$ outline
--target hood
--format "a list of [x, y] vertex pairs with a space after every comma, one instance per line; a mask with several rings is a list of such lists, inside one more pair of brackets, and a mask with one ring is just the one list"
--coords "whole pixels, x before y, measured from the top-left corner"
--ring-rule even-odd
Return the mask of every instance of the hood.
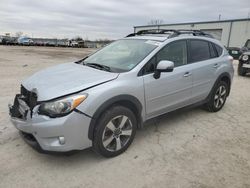
[[115, 73], [107, 72], [89, 67], [81, 64], [71, 63], [65, 63], [67, 64], [62, 64], [45, 69], [36, 73], [22, 82], [22, 84], [27, 90], [32, 91], [36, 93], [39, 101], [44, 101], [48, 100], [80, 91], [112, 80], [117, 78], [119, 74]]

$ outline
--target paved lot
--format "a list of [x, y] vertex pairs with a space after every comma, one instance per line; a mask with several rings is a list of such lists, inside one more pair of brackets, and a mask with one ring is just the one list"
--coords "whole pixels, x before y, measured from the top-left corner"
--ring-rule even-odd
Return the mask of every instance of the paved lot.
[[0, 130], [0, 187], [59, 187], [109, 187], [141, 187], [145, 188], [158, 187], [182, 187], [207, 188], [214, 187], [218, 188], [235, 187], [250, 188], [250, 77], [240, 77], [236, 74], [232, 87], [231, 94], [223, 110], [217, 113], [209, 113], [198, 108], [178, 111], [150, 121], [143, 130], [138, 131], [134, 142], [124, 154], [115, 158], [109, 159], [102, 158], [89, 149], [70, 156], [62, 155], [46, 155], [38, 153], [25, 144], [9, 121], [7, 105], [19, 90], [20, 81], [40, 69], [61, 63], [77, 60], [92, 51], [88, 49], [80, 49], [33, 47], [9, 47], [0, 46]]

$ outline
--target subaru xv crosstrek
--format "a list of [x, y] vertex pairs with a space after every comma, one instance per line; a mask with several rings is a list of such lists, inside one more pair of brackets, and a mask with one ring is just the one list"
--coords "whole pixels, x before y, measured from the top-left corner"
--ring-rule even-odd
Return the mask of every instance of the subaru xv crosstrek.
[[137, 129], [142, 127], [145, 121], [174, 110], [195, 104], [203, 105], [209, 112], [217, 112], [223, 107], [229, 94], [234, 72], [232, 64], [232, 58], [222, 44], [207, 34], [196, 30], [145, 30], [129, 35], [123, 39], [118, 40], [77, 62], [62, 64], [46, 69], [36, 73], [22, 82], [20, 92], [15, 97], [13, 105], [9, 105], [10, 118], [15, 127], [19, 130], [25, 141], [40, 151], [65, 152], [75, 150], [80, 150], [91, 147], [98, 153], [106, 157], [111, 157], [119, 155], [129, 147], [135, 136]]

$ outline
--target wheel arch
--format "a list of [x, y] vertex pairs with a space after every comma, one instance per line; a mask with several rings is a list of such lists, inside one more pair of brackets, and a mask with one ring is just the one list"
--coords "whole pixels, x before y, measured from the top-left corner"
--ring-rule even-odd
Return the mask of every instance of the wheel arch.
[[142, 105], [140, 101], [135, 97], [130, 95], [118, 95], [106, 101], [101, 105], [99, 107], [96, 111], [92, 117], [89, 128], [88, 133], [88, 138], [91, 140], [93, 140], [94, 133], [95, 127], [99, 117], [103, 114], [103, 112], [112, 106], [116, 105], [120, 105], [129, 108], [135, 115], [138, 123], [137, 127], [140, 128], [141, 128], [142, 124], [142, 119], [141, 115], [142, 109]]
[[227, 83], [229, 88], [227, 95], [228, 96], [229, 96], [231, 88], [231, 78], [229, 73], [227, 72], [223, 72], [225, 73], [220, 74], [218, 78], [216, 80], [208, 96], [206, 101], [207, 101], [209, 100], [212, 93], [217, 85], [220, 81], [223, 81]]
[[231, 79], [229, 74], [227, 73], [222, 74], [220, 77], [219, 77], [221, 82], [222, 81], [223, 81], [227, 83], [229, 88], [227, 95], [228, 96], [229, 96], [231, 88]]

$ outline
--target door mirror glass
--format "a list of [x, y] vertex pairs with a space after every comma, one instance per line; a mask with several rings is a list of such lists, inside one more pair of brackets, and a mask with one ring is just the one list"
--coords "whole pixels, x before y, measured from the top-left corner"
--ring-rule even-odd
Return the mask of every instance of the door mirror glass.
[[171, 61], [163, 60], [159, 62], [157, 66], [154, 74], [154, 78], [156, 79], [160, 78], [161, 72], [172, 72], [174, 68], [174, 63]]

